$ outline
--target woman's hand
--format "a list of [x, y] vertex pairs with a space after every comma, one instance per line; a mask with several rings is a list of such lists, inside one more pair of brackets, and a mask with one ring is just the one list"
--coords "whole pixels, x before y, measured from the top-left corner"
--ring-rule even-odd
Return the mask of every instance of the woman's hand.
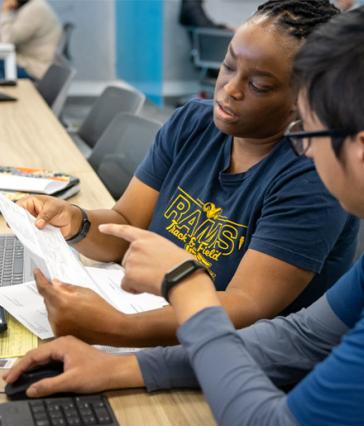
[[67, 239], [71, 238], [78, 233], [81, 226], [82, 218], [81, 210], [77, 207], [63, 200], [58, 199], [55, 197], [42, 195], [30, 196], [20, 200], [17, 204], [27, 210], [30, 214], [36, 218], [35, 224], [39, 229], [43, 229], [48, 223], [55, 227], [59, 228], [64, 238]]
[[56, 336], [74, 335], [91, 344], [119, 344], [119, 337], [125, 315], [117, 310], [96, 293], [90, 289], [78, 286], [63, 283], [57, 280], [50, 281], [44, 276], [40, 270], [36, 270], [34, 274], [38, 290], [43, 297], [47, 309], [49, 321]]

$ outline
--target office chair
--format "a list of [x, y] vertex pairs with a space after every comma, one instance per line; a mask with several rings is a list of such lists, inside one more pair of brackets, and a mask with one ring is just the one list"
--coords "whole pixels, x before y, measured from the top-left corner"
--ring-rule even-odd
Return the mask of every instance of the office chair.
[[76, 73], [74, 69], [66, 64], [62, 65], [54, 63], [48, 69], [43, 78], [36, 83], [36, 88], [53, 111], [56, 116], [59, 117], [66, 100], [70, 84]]
[[67, 22], [63, 24], [63, 29], [61, 37], [58, 46], [57, 50], [57, 54], [63, 56], [69, 61], [73, 60], [70, 51], [71, 37], [73, 32], [75, 28], [74, 24], [70, 22]]
[[88, 157], [99, 139], [116, 114], [123, 112], [137, 114], [141, 109], [145, 100], [145, 95], [136, 89], [128, 89], [120, 87], [108, 86], [96, 101], [91, 110], [85, 119], [77, 133], [71, 133], [73, 140], [83, 154]]
[[119, 113], [111, 122], [97, 143], [88, 160], [114, 198], [118, 199], [124, 191], [129, 183], [138, 165], [143, 159], [149, 148], [152, 144], [158, 131], [162, 127], [160, 123], [138, 116], [126, 113]]

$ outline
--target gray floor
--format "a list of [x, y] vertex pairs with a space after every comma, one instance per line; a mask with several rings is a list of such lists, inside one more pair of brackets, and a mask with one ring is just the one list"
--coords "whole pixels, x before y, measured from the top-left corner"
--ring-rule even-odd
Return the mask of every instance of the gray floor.
[[[96, 99], [95, 97], [68, 97], [65, 107], [62, 114], [62, 120], [70, 130], [75, 131], [79, 128], [84, 119], [87, 115]], [[148, 101], [146, 101], [140, 114], [141, 116], [163, 123], [168, 119], [175, 109], [173, 105], [167, 105], [162, 108], [160, 108]]]

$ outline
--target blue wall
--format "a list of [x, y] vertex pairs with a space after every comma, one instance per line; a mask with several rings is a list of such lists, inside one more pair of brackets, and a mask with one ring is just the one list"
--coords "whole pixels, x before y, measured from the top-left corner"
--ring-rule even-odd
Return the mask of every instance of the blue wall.
[[164, 0], [115, 0], [116, 30], [116, 71], [117, 77], [126, 81], [144, 92], [148, 98], [159, 105], [163, 105], [163, 6]]

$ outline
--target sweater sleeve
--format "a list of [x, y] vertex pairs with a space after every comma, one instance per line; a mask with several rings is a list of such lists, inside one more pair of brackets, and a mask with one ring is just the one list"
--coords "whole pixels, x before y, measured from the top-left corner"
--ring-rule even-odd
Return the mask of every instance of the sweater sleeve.
[[328, 302], [326, 294], [308, 308], [302, 310], [287, 317], [278, 317], [273, 320], [262, 320], [251, 326], [240, 331], [239, 334], [251, 356], [274, 383], [279, 386], [295, 384], [314, 368], [317, 363], [325, 359], [334, 346], [338, 345], [343, 335], [348, 331], [348, 327], [336, 314]]
[[0, 33], [2, 42], [11, 43], [17, 45], [31, 38], [37, 30], [41, 24], [44, 14], [40, 8], [39, 8], [30, 4], [24, 6], [19, 11], [15, 12], [2, 13], [0, 20]]
[[235, 330], [223, 309], [214, 307], [205, 309], [196, 314], [180, 327], [178, 331], [178, 337], [187, 352], [195, 373], [211, 409], [218, 424], [223, 426], [246, 425], [271, 426], [276, 425], [297, 425], [296, 421], [288, 408], [286, 395], [275, 386], [248, 352], [245, 342]]
[[187, 352], [180, 346], [173, 346], [171, 347], [158, 347], [136, 352], [137, 359], [143, 376], [145, 387], [149, 392], [162, 389], [185, 388], [200, 388], [195, 374], [189, 361]]
[[[324, 296], [309, 308], [301, 311], [286, 318], [282, 317], [269, 321], [263, 320], [250, 327], [237, 331], [238, 336], [245, 342], [246, 349], [257, 364], [276, 385], [286, 385], [296, 382], [310, 371], [316, 363], [325, 358], [333, 346], [337, 345], [342, 335], [347, 331], [347, 327], [335, 314]], [[144, 379], [146, 387], [148, 391], [177, 388], [198, 388], [199, 384], [188, 357], [187, 351], [182, 346], [160, 347], [138, 352], [137, 357]]]

